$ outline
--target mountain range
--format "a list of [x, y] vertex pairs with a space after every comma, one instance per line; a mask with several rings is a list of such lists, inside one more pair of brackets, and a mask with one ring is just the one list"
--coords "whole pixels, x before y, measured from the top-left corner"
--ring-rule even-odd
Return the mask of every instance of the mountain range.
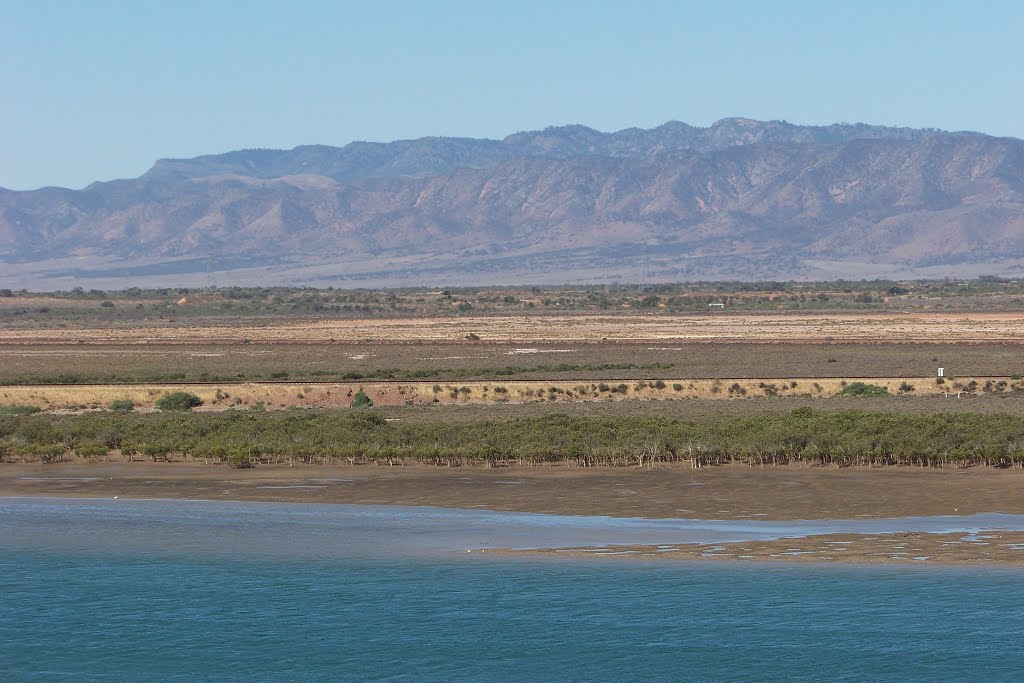
[[1024, 273], [1024, 141], [972, 133], [848, 124], [807, 126], [733, 118], [702, 128], [678, 122], [606, 133], [576, 125], [513, 134], [501, 140], [433, 137], [387, 143], [354, 142], [343, 147], [303, 146], [290, 150], [253, 149], [186, 159], [163, 159], [139, 178], [95, 183], [81, 190], [50, 187], [32, 191], [0, 190], [0, 286], [50, 289], [91, 286], [251, 284], [367, 285], [549, 283], [723, 279], [811, 279]]

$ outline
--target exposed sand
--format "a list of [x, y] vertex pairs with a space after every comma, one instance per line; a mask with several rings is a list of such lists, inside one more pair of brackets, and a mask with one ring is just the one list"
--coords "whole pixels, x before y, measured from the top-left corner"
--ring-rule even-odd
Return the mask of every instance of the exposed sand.
[[[826, 398], [839, 395], [850, 380], [842, 378], [800, 378], [781, 380], [667, 378], [657, 388], [652, 380], [616, 379], [497, 380], [483, 381], [377, 381], [280, 383], [264, 382], [165, 385], [161, 384], [53, 385], [0, 385], [0, 406], [33, 405], [43, 409], [76, 409], [82, 406], [105, 408], [112, 400], [129, 399], [139, 408], [151, 408], [165, 394], [174, 391], [185, 391], [196, 394], [205, 402], [200, 411], [214, 411], [248, 407], [260, 402], [268, 409], [283, 409], [289, 407], [346, 407], [351, 405], [354, 394], [361, 388], [377, 405], [429, 404], [505, 403], [602, 401], [627, 399], [652, 400], [682, 399], [739, 400], [769, 395]], [[915, 395], [942, 395], [955, 397], [959, 392], [948, 383], [939, 386], [931, 377], [873, 378], [865, 381], [888, 388], [891, 395], [899, 395], [901, 385], [910, 384]], [[1011, 390], [1024, 386], [1024, 381], [1006, 379]], [[958, 383], [965, 384], [975, 378], [957, 377]], [[620, 383], [625, 387], [622, 391], [610, 391]], [[978, 386], [984, 385], [986, 378], [978, 378]]]
[[743, 315], [602, 314], [438, 317], [375, 319], [293, 321], [244, 326], [112, 327], [78, 329], [0, 330], [0, 342], [66, 343], [89, 342], [120, 343], [240, 341], [266, 342], [303, 341], [463, 341], [468, 333], [478, 335], [482, 341], [617, 341], [638, 340], [745, 341], [768, 340], [780, 342], [811, 341], [856, 341], [979, 342], [1018, 341], [1024, 338], [1024, 313], [903, 313], [772, 315], [759, 314]]

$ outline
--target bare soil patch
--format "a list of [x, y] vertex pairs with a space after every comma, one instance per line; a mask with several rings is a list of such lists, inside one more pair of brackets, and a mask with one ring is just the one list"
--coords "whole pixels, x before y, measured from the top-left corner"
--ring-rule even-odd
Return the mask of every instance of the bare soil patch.
[[[760, 467], [733, 465], [696, 469], [665, 464], [654, 468], [580, 468], [569, 465], [506, 468], [409, 466], [264, 466], [249, 470], [235, 470], [221, 464], [116, 462], [63, 463], [50, 465], [8, 463], [0, 466], [0, 495], [169, 498], [414, 505], [580, 515], [605, 515], [626, 517], [717, 519], [823, 519], [878, 518], [929, 515], [966, 515], [985, 512], [1024, 513], [1024, 470], [980, 467], [959, 470], [888, 467], [879, 469], [818, 467], [799, 465]], [[287, 488], [298, 485], [314, 488]]]
[[369, 341], [455, 341], [474, 333], [483, 340], [524, 342], [537, 341], [634, 341], [638, 340], [743, 341], [765, 340], [794, 342], [821, 341], [862, 341], [973, 342], [1018, 341], [1024, 337], [1024, 312], [982, 313], [875, 313], [866, 314], [734, 315], [619, 314], [523, 315], [288, 321], [262, 324], [211, 326], [206, 325], [64, 329], [9, 329], [0, 333], [0, 342], [97, 343], [206, 342]]

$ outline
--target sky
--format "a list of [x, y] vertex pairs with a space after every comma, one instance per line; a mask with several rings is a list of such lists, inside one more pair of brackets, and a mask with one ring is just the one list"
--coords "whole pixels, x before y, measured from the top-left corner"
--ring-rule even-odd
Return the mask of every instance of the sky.
[[974, 3], [941, 1], [656, 1], [606, 2], [599, 0], [345, 1], [109, 0], [0, 0], [0, 188], [29, 189], [51, 185], [80, 188], [94, 181], [139, 176], [159, 158], [182, 158], [246, 148], [289, 148], [303, 144], [343, 145], [354, 140], [384, 141], [433, 135], [501, 138], [513, 132], [576, 123], [606, 131], [678, 120], [703, 127], [730, 115], [811, 124], [850, 122], [962, 130], [1024, 138], [1024, 1], [989, 0]]

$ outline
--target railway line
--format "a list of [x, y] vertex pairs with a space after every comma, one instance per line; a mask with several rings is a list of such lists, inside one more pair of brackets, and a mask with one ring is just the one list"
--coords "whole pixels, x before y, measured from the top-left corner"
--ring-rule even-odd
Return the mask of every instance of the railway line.
[[[476, 383], [563, 384], [572, 382], [629, 383], [653, 381], [718, 381], [723, 383], [732, 382], [776, 382], [797, 380], [882, 382], [905, 379], [922, 380], [920, 376], [837, 375], [829, 376], [788, 375], [784, 376], [735, 376], [725, 377], [703, 376], [644, 375], [638, 376], [604, 377], [539, 377], [482, 376], [424, 379], [378, 379], [374, 378], [344, 379], [305, 378], [270, 380], [249, 380], [230, 378], [218, 380], [150, 382], [146, 381], [132, 382], [23, 383], [0, 384], [0, 388], [47, 389], [82, 387], [131, 387], [140, 386], [160, 388], [201, 387], [215, 387], [229, 385], [270, 386], [319, 385], [350, 385], [369, 384], [387, 386], [432, 385], [441, 384]], [[970, 374], [962, 377], [968, 380], [1011, 380], [1010, 375], [986, 375]], [[945, 377], [950, 381], [956, 381], [956, 377]]]

